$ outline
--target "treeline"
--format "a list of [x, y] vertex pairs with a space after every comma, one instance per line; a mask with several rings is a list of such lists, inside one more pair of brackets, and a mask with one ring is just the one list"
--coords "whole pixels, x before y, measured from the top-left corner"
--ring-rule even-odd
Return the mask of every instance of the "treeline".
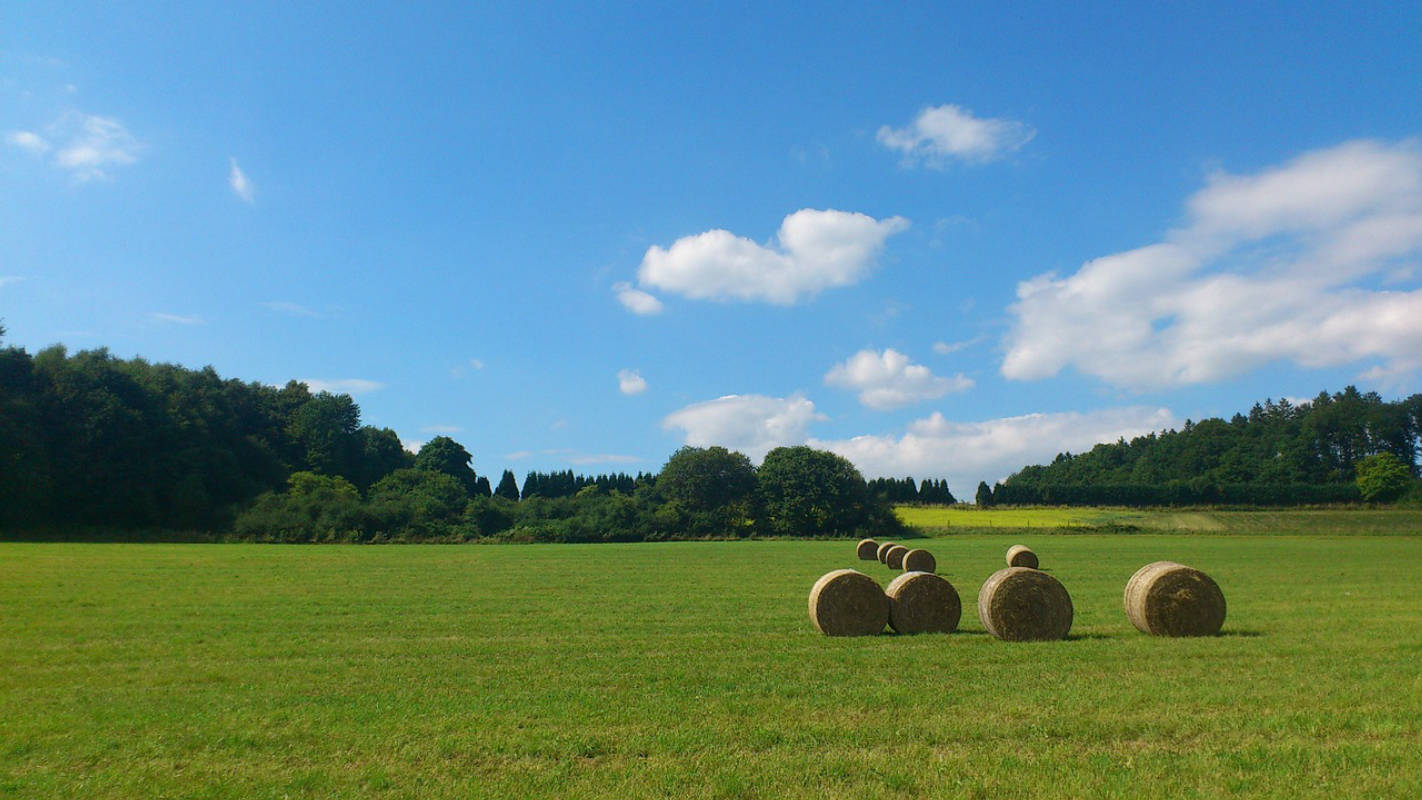
[[1084, 454], [1059, 453], [1051, 464], [1026, 467], [993, 488], [979, 486], [978, 501], [993, 504], [1168, 506], [1218, 504], [1271, 506], [1395, 500], [1418, 474], [1417, 458], [1422, 442], [1422, 393], [1392, 403], [1350, 386], [1337, 393], [1322, 392], [1311, 401], [1295, 405], [1287, 400], [1269, 400], [1227, 420], [1215, 418], [1186, 422], [1182, 428], [1099, 445]]
[[437, 436], [411, 455], [391, 429], [361, 425], [359, 407], [348, 395], [317, 392], [294, 380], [281, 387], [221, 378], [211, 367], [198, 370], [115, 357], [103, 349], [73, 353], [56, 345], [31, 355], [21, 348], [0, 348], [0, 532], [99, 530], [165, 538], [173, 531], [204, 531], [235, 538], [268, 541], [463, 541], [475, 539], [538, 541], [619, 541], [716, 536], [869, 536], [900, 530], [886, 499], [873, 491], [848, 460], [808, 448], [779, 448], [756, 469], [744, 455], [719, 448], [682, 448], [658, 474], [573, 475], [572, 471], [527, 473], [522, 488], [507, 469], [496, 486], [471, 468], [472, 454], [448, 436]]
[[877, 478], [868, 482], [870, 491], [892, 503], [901, 504], [940, 504], [951, 505], [958, 502], [949, 489], [946, 480], [936, 479], [925, 479], [916, 484], [912, 476], [901, 479], [887, 478]]

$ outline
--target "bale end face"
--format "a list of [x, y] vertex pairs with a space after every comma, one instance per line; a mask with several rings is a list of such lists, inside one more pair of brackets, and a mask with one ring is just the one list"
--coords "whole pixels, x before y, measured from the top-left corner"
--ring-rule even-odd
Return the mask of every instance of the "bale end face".
[[1034, 569], [1039, 569], [1039, 560], [1034, 551], [1023, 545], [1014, 545], [1007, 550], [1006, 561], [1008, 567], [1023, 567]]
[[859, 560], [875, 560], [877, 556], [878, 543], [872, 539], [863, 539], [857, 544], [856, 553]]
[[924, 572], [931, 573], [936, 572], [936, 559], [929, 551], [922, 549], [912, 549], [905, 554], [902, 561], [902, 569], [906, 572]]
[[1008, 567], [993, 574], [983, 584], [978, 597], [978, 613], [984, 628], [997, 638], [1009, 641], [1061, 640], [1070, 632], [1073, 616], [1072, 602], [1064, 586], [1054, 577], [1044, 572], [1024, 567]]
[[885, 564], [892, 569], [903, 569], [903, 558], [910, 551], [907, 547], [900, 545], [895, 545], [886, 552], [885, 559]]
[[884, 591], [890, 602], [889, 624], [897, 633], [908, 634], [932, 632], [950, 633], [956, 630], [961, 618], [962, 606], [958, 592], [945, 578], [928, 572], [906, 572], [893, 580]]
[[1217, 634], [1221, 628], [1226, 614], [1226, 601], [1216, 582], [1203, 572], [1175, 562], [1161, 561], [1142, 566], [1128, 581], [1124, 594], [1125, 611], [1132, 624], [1143, 633], [1162, 636], [1208, 636]]
[[813, 586], [809, 595], [809, 616], [814, 626], [823, 634], [834, 636], [849, 636], [880, 634], [889, 620], [889, 600], [878, 583], [868, 576], [851, 569], [841, 569], [825, 574]]

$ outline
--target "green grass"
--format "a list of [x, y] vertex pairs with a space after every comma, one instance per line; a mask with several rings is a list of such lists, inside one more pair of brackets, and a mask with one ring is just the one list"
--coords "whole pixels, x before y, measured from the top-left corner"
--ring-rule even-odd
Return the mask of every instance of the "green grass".
[[1083, 530], [1253, 534], [1422, 535], [1422, 509], [1411, 508], [1365, 509], [1338, 508], [1334, 509], [1218, 510], [1211, 509], [1157, 510], [1059, 507], [982, 509], [957, 506], [896, 506], [895, 512], [906, 524], [930, 533], [941, 534], [957, 531], [988, 532], [998, 529], [1056, 529], [1078, 532]]
[[[984, 635], [973, 611], [978, 585], [1002, 563], [1003, 537], [967, 534], [924, 541], [966, 601], [962, 630], [952, 636], [825, 638], [813, 632], [804, 609], [812, 581], [830, 569], [855, 565], [884, 582], [892, 573], [875, 562], [854, 562], [852, 542], [701, 542], [619, 545], [343, 547], [339, 546], [0, 544], [0, 797], [388, 798], [661, 797], [1416, 797], [1422, 795], [1422, 586], [1416, 578], [1422, 539], [1411, 537], [1100, 535], [1029, 534], [1018, 536], [1071, 591], [1077, 612], [1071, 640], [1011, 645]], [[1164, 557], [1197, 566], [1217, 578], [1230, 602], [1224, 636], [1195, 640], [1159, 640], [1134, 632], [1121, 611], [1121, 588], [1137, 566]]]

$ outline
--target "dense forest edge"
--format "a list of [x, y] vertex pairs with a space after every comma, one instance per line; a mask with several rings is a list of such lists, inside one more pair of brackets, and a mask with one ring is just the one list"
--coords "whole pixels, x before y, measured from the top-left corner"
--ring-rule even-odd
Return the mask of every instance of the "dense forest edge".
[[[234, 540], [287, 542], [488, 541], [641, 541], [706, 538], [904, 535], [893, 504], [958, 502], [943, 479], [879, 478], [868, 481], [842, 456], [802, 446], [776, 448], [757, 467], [743, 454], [717, 447], [682, 447], [655, 473], [586, 475], [528, 472], [521, 484], [507, 468], [496, 483], [471, 469], [472, 455], [450, 436], [436, 436], [414, 453], [406, 452], [394, 430], [361, 424], [359, 407], [349, 395], [314, 392], [297, 380], [280, 387], [219, 377], [217, 371], [114, 357], [105, 348], [70, 353], [58, 344], [32, 355], [20, 347], [0, 347], [0, 538], [100, 538], [138, 540]], [[1213, 419], [1057, 457], [1051, 464], [1026, 467], [995, 486], [978, 485], [977, 505], [1272, 506], [1422, 501], [1417, 462], [1422, 424], [1422, 394], [1392, 403], [1349, 387], [1302, 404], [1268, 401], [1228, 421]]]

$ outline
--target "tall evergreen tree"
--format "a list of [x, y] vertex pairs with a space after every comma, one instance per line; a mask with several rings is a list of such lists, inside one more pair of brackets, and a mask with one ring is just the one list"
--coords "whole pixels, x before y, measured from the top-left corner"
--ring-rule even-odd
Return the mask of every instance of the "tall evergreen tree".
[[494, 496], [501, 497], [514, 501], [518, 501], [520, 497], [518, 484], [511, 470], [504, 470], [500, 481], [494, 492]]

